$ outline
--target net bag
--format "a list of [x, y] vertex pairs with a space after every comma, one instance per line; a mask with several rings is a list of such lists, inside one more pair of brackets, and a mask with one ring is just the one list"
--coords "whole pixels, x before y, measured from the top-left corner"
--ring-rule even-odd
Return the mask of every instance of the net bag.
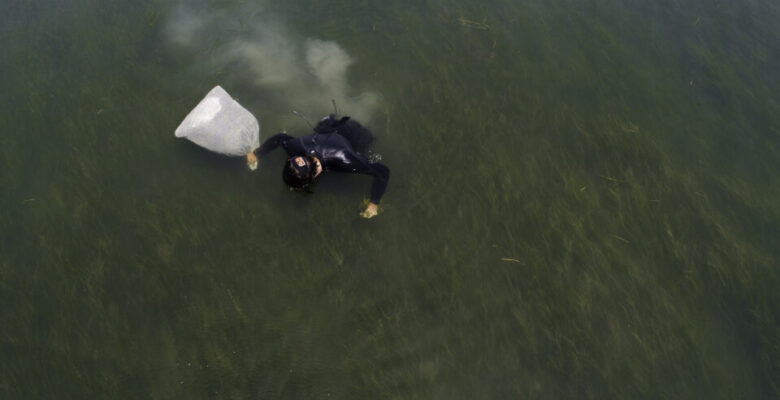
[[175, 136], [179, 138], [183, 137], [208, 150], [231, 156], [242, 156], [259, 147], [260, 143], [258, 120], [229, 95], [222, 87], [216, 85], [186, 117], [175, 131]]

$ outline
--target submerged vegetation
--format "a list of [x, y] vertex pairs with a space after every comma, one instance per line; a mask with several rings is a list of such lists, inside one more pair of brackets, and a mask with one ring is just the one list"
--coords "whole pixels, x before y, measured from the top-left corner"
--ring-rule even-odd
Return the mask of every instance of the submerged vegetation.
[[221, 83], [262, 120], [264, 136], [284, 129], [300, 135], [307, 127], [281, 111], [279, 96], [252, 85], [251, 67], [207, 62], [214, 48], [182, 49], [165, 41], [165, 24], [179, 4], [171, 1], [122, 2], [116, 1], [47, 2], [14, 0], [0, 7], [2, 98], [0, 148], [0, 398], [501, 398], [777, 398], [780, 363], [778, 248], [780, 233], [780, 81], [780, 10], [768, 2], [703, 4], [662, 1], [644, 5], [615, 2], [410, 2], [198, 2], [193, 13], [222, 12], [236, 21], [214, 37], [244, 35], [257, 18], [278, 20], [286, 35], [337, 42], [355, 61], [348, 73], [355, 93], [378, 92], [381, 98], [368, 124], [378, 137], [377, 148], [393, 172], [381, 215], [367, 223], [356, 215], [370, 180], [357, 177], [328, 177], [307, 197], [288, 192], [279, 179], [281, 155], [273, 155], [251, 174], [240, 161], [211, 154], [173, 137], [174, 128], [210, 87]]

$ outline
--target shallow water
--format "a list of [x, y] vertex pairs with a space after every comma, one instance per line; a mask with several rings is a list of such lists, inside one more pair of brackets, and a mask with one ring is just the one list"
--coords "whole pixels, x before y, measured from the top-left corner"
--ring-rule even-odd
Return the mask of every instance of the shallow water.
[[[0, 127], [0, 398], [356, 398], [440, 399], [559, 398], [776, 398], [780, 392], [779, 307], [780, 167], [780, 8], [772, 1], [522, 1], [456, 2], [172, 1], [9, 1], [0, 4]], [[310, 196], [289, 192], [281, 182], [281, 150], [262, 161], [258, 172], [249, 172], [240, 160], [214, 155], [172, 135], [177, 125], [208, 90], [219, 83], [261, 120], [263, 137], [284, 130], [300, 136], [309, 128], [289, 112], [294, 108], [313, 121], [330, 110], [333, 98], [342, 112], [358, 116], [379, 137], [375, 147], [393, 172], [379, 217], [366, 221], [357, 216], [371, 179], [334, 175], [321, 179]]]

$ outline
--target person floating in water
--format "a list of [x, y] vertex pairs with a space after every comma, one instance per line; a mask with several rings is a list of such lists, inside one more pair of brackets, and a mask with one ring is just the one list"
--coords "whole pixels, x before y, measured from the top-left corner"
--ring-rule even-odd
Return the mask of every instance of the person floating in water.
[[289, 156], [283, 170], [283, 179], [292, 189], [309, 191], [310, 187], [322, 173], [332, 171], [357, 173], [374, 176], [370, 193], [370, 201], [365, 209], [359, 214], [365, 218], [371, 218], [377, 215], [379, 202], [387, 186], [390, 172], [388, 167], [380, 163], [371, 161], [365, 155], [374, 139], [373, 134], [358, 122], [346, 116], [339, 119], [333, 114], [322, 119], [313, 129], [315, 133], [295, 139], [285, 133], [279, 133], [271, 137], [252, 153], [247, 155], [247, 160], [250, 165], [281, 145]]

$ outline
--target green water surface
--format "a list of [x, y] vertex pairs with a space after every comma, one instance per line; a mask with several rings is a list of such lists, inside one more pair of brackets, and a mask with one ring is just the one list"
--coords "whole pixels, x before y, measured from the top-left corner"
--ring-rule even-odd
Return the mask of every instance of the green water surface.
[[[773, 0], [659, 1], [521, 0], [339, 1], [3, 0], [0, 11], [0, 399], [772, 399], [780, 396], [780, 6]], [[264, 138], [280, 130], [303, 136], [309, 128], [291, 114], [290, 86], [261, 86], [251, 66], [240, 59], [221, 63], [225, 44], [241, 40], [252, 45], [265, 28], [298, 45], [312, 39], [336, 43], [352, 59], [341, 104], [360, 103], [367, 92], [377, 98], [363, 122], [379, 137], [375, 147], [392, 173], [379, 217], [367, 221], [357, 216], [370, 184], [369, 177], [329, 174], [307, 195], [289, 192], [280, 179], [283, 152], [273, 153], [252, 173], [239, 160], [210, 153], [172, 133], [206, 91], [219, 83], [262, 121]], [[169, 39], [183, 12], [212, 24], [186, 47]], [[312, 94], [315, 106], [299, 110], [313, 120], [329, 110], [331, 98]]]

